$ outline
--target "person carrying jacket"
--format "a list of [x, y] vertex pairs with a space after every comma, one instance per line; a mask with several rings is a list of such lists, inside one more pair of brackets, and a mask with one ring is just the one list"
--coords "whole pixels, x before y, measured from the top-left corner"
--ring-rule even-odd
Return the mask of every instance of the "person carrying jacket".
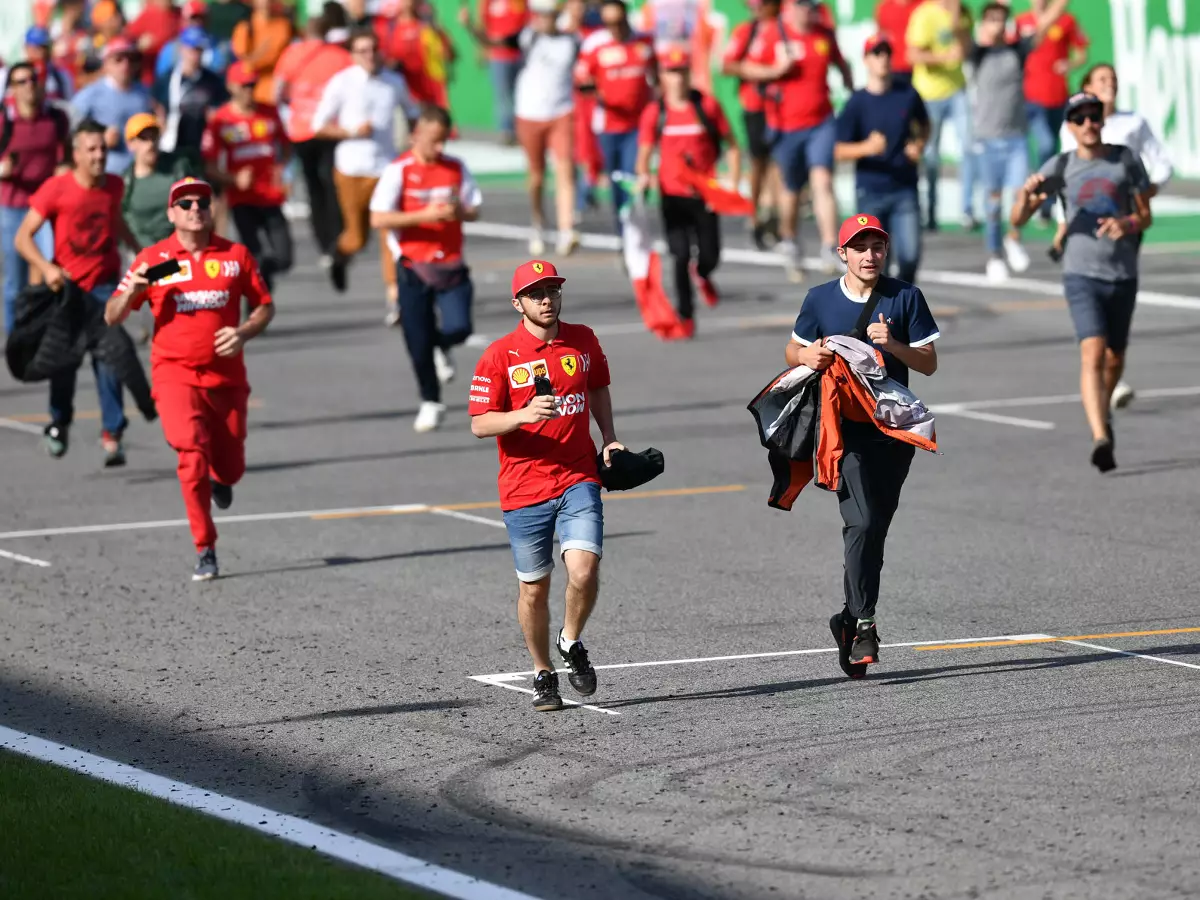
[[[785, 352], [787, 364], [824, 372], [838, 358], [825, 339], [842, 334], [864, 339], [875, 345], [881, 352], [887, 375], [906, 387], [910, 368], [929, 376], [938, 368], [934, 342], [941, 334], [921, 290], [914, 285], [884, 275], [889, 244], [888, 236], [877, 217], [857, 213], [843, 221], [838, 236], [838, 255], [848, 268], [844, 276], [811, 289], [806, 295]], [[843, 671], [852, 678], [863, 678], [868, 664], [879, 662], [879, 638], [875, 620], [885, 540], [915, 451], [913, 446], [882, 433], [875, 423], [850, 419], [844, 408], [840, 427], [844, 445], [837, 495], [843, 520], [845, 608], [829, 620]]]
[[[716, 306], [720, 296], [710, 277], [720, 263], [721, 241], [719, 219], [686, 179], [686, 168], [707, 176], [713, 176], [723, 143], [727, 144], [728, 181], [737, 186], [740, 176], [740, 151], [719, 103], [712, 97], [690, 87], [690, 59], [686, 51], [674, 46], [659, 57], [662, 99], [647, 106], [640, 117], [636, 168], [639, 190], [645, 191], [650, 185], [650, 159], [656, 147], [659, 151], [659, 181], [664, 229], [674, 267], [676, 300], [685, 338], [694, 335], [692, 282], [708, 306]], [[697, 259], [692, 259], [692, 242], [698, 247]]]

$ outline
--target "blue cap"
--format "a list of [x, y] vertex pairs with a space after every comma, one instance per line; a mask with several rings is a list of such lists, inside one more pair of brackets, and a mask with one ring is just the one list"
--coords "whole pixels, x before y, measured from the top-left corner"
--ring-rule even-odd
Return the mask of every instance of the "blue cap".
[[202, 27], [193, 25], [183, 29], [179, 36], [179, 41], [181, 45], [195, 49], [207, 49], [209, 46], [209, 37]]
[[26, 32], [24, 42], [25, 46], [48, 47], [51, 43], [51, 39], [48, 30], [39, 26], [32, 26]]

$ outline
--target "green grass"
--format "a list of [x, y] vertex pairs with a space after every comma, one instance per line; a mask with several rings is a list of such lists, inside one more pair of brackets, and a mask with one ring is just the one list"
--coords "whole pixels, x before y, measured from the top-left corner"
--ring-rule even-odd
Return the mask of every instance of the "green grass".
[[417, 900], [434, 896], [407, 888], [381, 875], [341, 864], [308, 850], [128, 789], [0, 750], [0, 897], [27, 900], [42, 898], [92, 900], [200, 900], [204, 898], [259, 900], [310, 898], [328, 900]]

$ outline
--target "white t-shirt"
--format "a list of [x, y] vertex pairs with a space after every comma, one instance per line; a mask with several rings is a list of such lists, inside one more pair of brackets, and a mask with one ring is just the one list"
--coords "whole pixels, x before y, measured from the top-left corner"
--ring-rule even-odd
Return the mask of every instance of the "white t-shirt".
[[[1105, 144], [1128, 147], [1141, 159], [1151, 182], [1161, 188], [1167, 184], [1173, 175], [1173, 166], [1165, 149], [1153, 133], [1144, 117], [1138, 113], [1118, 110], [1106, 118], [1101, 131], [1101, 139]], [[1076, 142], [1065, 121], [1060, 130], [1061, 152], [1070, 152], [1076, 150]]]
[[382, 69], [373, 76], [360, 66], [354, 65], [335, 74], [326, 85], [312, 121], [314, 131], [318, 131], [331, 122], [352, 133], [365, 121], [372, 125], [370, 137], [344, 139], [335, 148], [334, 166], [345, 175], [360, 177], [378, 177], [397, 154], [395, 142], [395, 113], [400, 107], [411, 120], [417, 117], [419, 111], [410, 94], [403, 76], [395, 72]]
[[541, 122], [557, 119], [573, 111], [573, 75], [580, 44], [576, 36], [569, 34], [542, 34], [527, 28], [519, 35], [519, 44], [524, 54], [524, 64], [517, 77], [514, 94], [514, 113], [517, 118]]

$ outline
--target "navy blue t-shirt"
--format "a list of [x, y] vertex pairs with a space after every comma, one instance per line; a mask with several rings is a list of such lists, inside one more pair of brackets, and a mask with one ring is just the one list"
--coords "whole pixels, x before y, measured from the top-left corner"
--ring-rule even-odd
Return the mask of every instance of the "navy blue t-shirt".
[[861, 88], [853, 92], [837, 119], [836, 140], [842, 143], [851, 143], [866, 140], [872, 131], [880, 131], [887, 139], [887, 150], [882, 154], [856, 160], [856, 190], [888, 192], [918, 186], [919, 167], [905, 156], [904, 148], [908, 141], [920, 133], [929, 121], [927, 110], [917, 91], [910, 86], [893, 84], [887, 92], [878, 95]]
[[[920, 289], [912, 284], [889, 277], [881, 277], [876, 288], [879, 299], [871, 320], [878, 323], [880, 314], [884, 315], [892, 335], [898, 341], [914, 347], [924, 346], [941, 336], [937, 324]], [[854, 328], [866, 300], [853, 299], [845, 290], [843, 278], [813, 287], [806, 295], [794, 327], [793, 339], [806, 346], [826, 337], [849, 334]], [[888, 375], [903, 384], [908, 385], [908, 367], [887, 352], [882, 352]], [[863, 341], [869, 343], [864, 334]]]

